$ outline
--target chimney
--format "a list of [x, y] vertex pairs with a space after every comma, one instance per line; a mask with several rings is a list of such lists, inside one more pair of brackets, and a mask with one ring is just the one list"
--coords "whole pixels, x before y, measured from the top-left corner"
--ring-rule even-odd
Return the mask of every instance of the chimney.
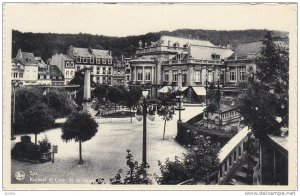
[[112, 52], [113, 51], [109, 50], [109, 55], [112, 56]]
[[122, 61], [124, 61], [124, 57], [123, 53], [121, 57]]
[[168, 43], [168, 47], [170, 47], [171, 41], [169, 39]]

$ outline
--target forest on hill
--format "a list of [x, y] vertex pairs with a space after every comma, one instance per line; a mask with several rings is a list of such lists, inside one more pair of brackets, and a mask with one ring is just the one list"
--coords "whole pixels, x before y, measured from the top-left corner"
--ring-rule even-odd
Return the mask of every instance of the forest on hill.
[[[164, 31], [153, 33], [149, 33], [142, 35], [119, 37], [115, 37], [100, 35], [95, 35], [82, 33], [76, 34], [41, 33], [23, 32], [16, 30], [12, 30], [12, 57], [15, 57], [18, 49], [22, 49], [22, 51], [33, 52], [37, 56], [41, 56], [45, 61], [56, 53], [66, 53], [69, 46], [72, 45], [76, 47], [89, 47], [100, 49], [106, 49], [112, 51], [113, 56], [121, 56], [122, 54], [127, 57], [133, 56], [138, 46], [139, 40], [149, 43], [152, 41], [157, 41], [161, 35], [166, 35], [197, 39], [208, 40], [217, 45], [225, 45], [230, 44], [234, 46], [240, 43], [259, 40], [262, 40], [266, 34], [267, 30], [247, 30], [225, 31], [194, 29], [179, 29], [174, 31]], [[287, 32], [273, 31], [274, 36], [287, 37]]]

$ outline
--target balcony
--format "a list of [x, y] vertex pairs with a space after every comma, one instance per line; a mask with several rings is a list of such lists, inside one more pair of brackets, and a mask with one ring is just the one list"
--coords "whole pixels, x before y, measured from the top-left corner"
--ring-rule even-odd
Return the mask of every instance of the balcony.
[[185, 51], [187, 52], [187, 48], [177, 47], [160, 46], [156, 46], [158, 47], [151, 47], [138, 49], [136, 52], [137, 55], [140, 54], [155, 53], [159, 52], [164, 53], [162, 52], [171, 53], [178, 53], [180, 50], [180, 52]]
[[167, 65], [182, 64], [188, 64], [186, 63], [193, 64], [197, 64], [214, 65], [222, 65], [224, 64], [223, 61], [219, 60], [205, 60], [191, 59], [187, 59], [185, 60], [173, 60], [163, 61], [163, 65]]

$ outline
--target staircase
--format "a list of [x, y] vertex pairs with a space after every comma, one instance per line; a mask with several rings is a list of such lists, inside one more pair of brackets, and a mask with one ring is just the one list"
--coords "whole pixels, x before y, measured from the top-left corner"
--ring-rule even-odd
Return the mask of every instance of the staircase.
[[253, 183], [253, 176], [254, 170], [259, 161], [258, 156], [258, 151], [254, 156], [252, 160], [251, 168], [249, 169], [248, 163], [243, 164], [237, 171], [233, 178], [230, 179], [228, 183], [230, 185], [252, 185]]

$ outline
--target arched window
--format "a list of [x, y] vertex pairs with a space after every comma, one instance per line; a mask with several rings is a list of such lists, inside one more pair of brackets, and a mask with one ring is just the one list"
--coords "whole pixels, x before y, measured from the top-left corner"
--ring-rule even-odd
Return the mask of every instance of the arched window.
[[71, 66], [74, 67], [74, 62], [71, 62]]
[[69, 67], [69, 62], [66, 62], [66, 67]]

